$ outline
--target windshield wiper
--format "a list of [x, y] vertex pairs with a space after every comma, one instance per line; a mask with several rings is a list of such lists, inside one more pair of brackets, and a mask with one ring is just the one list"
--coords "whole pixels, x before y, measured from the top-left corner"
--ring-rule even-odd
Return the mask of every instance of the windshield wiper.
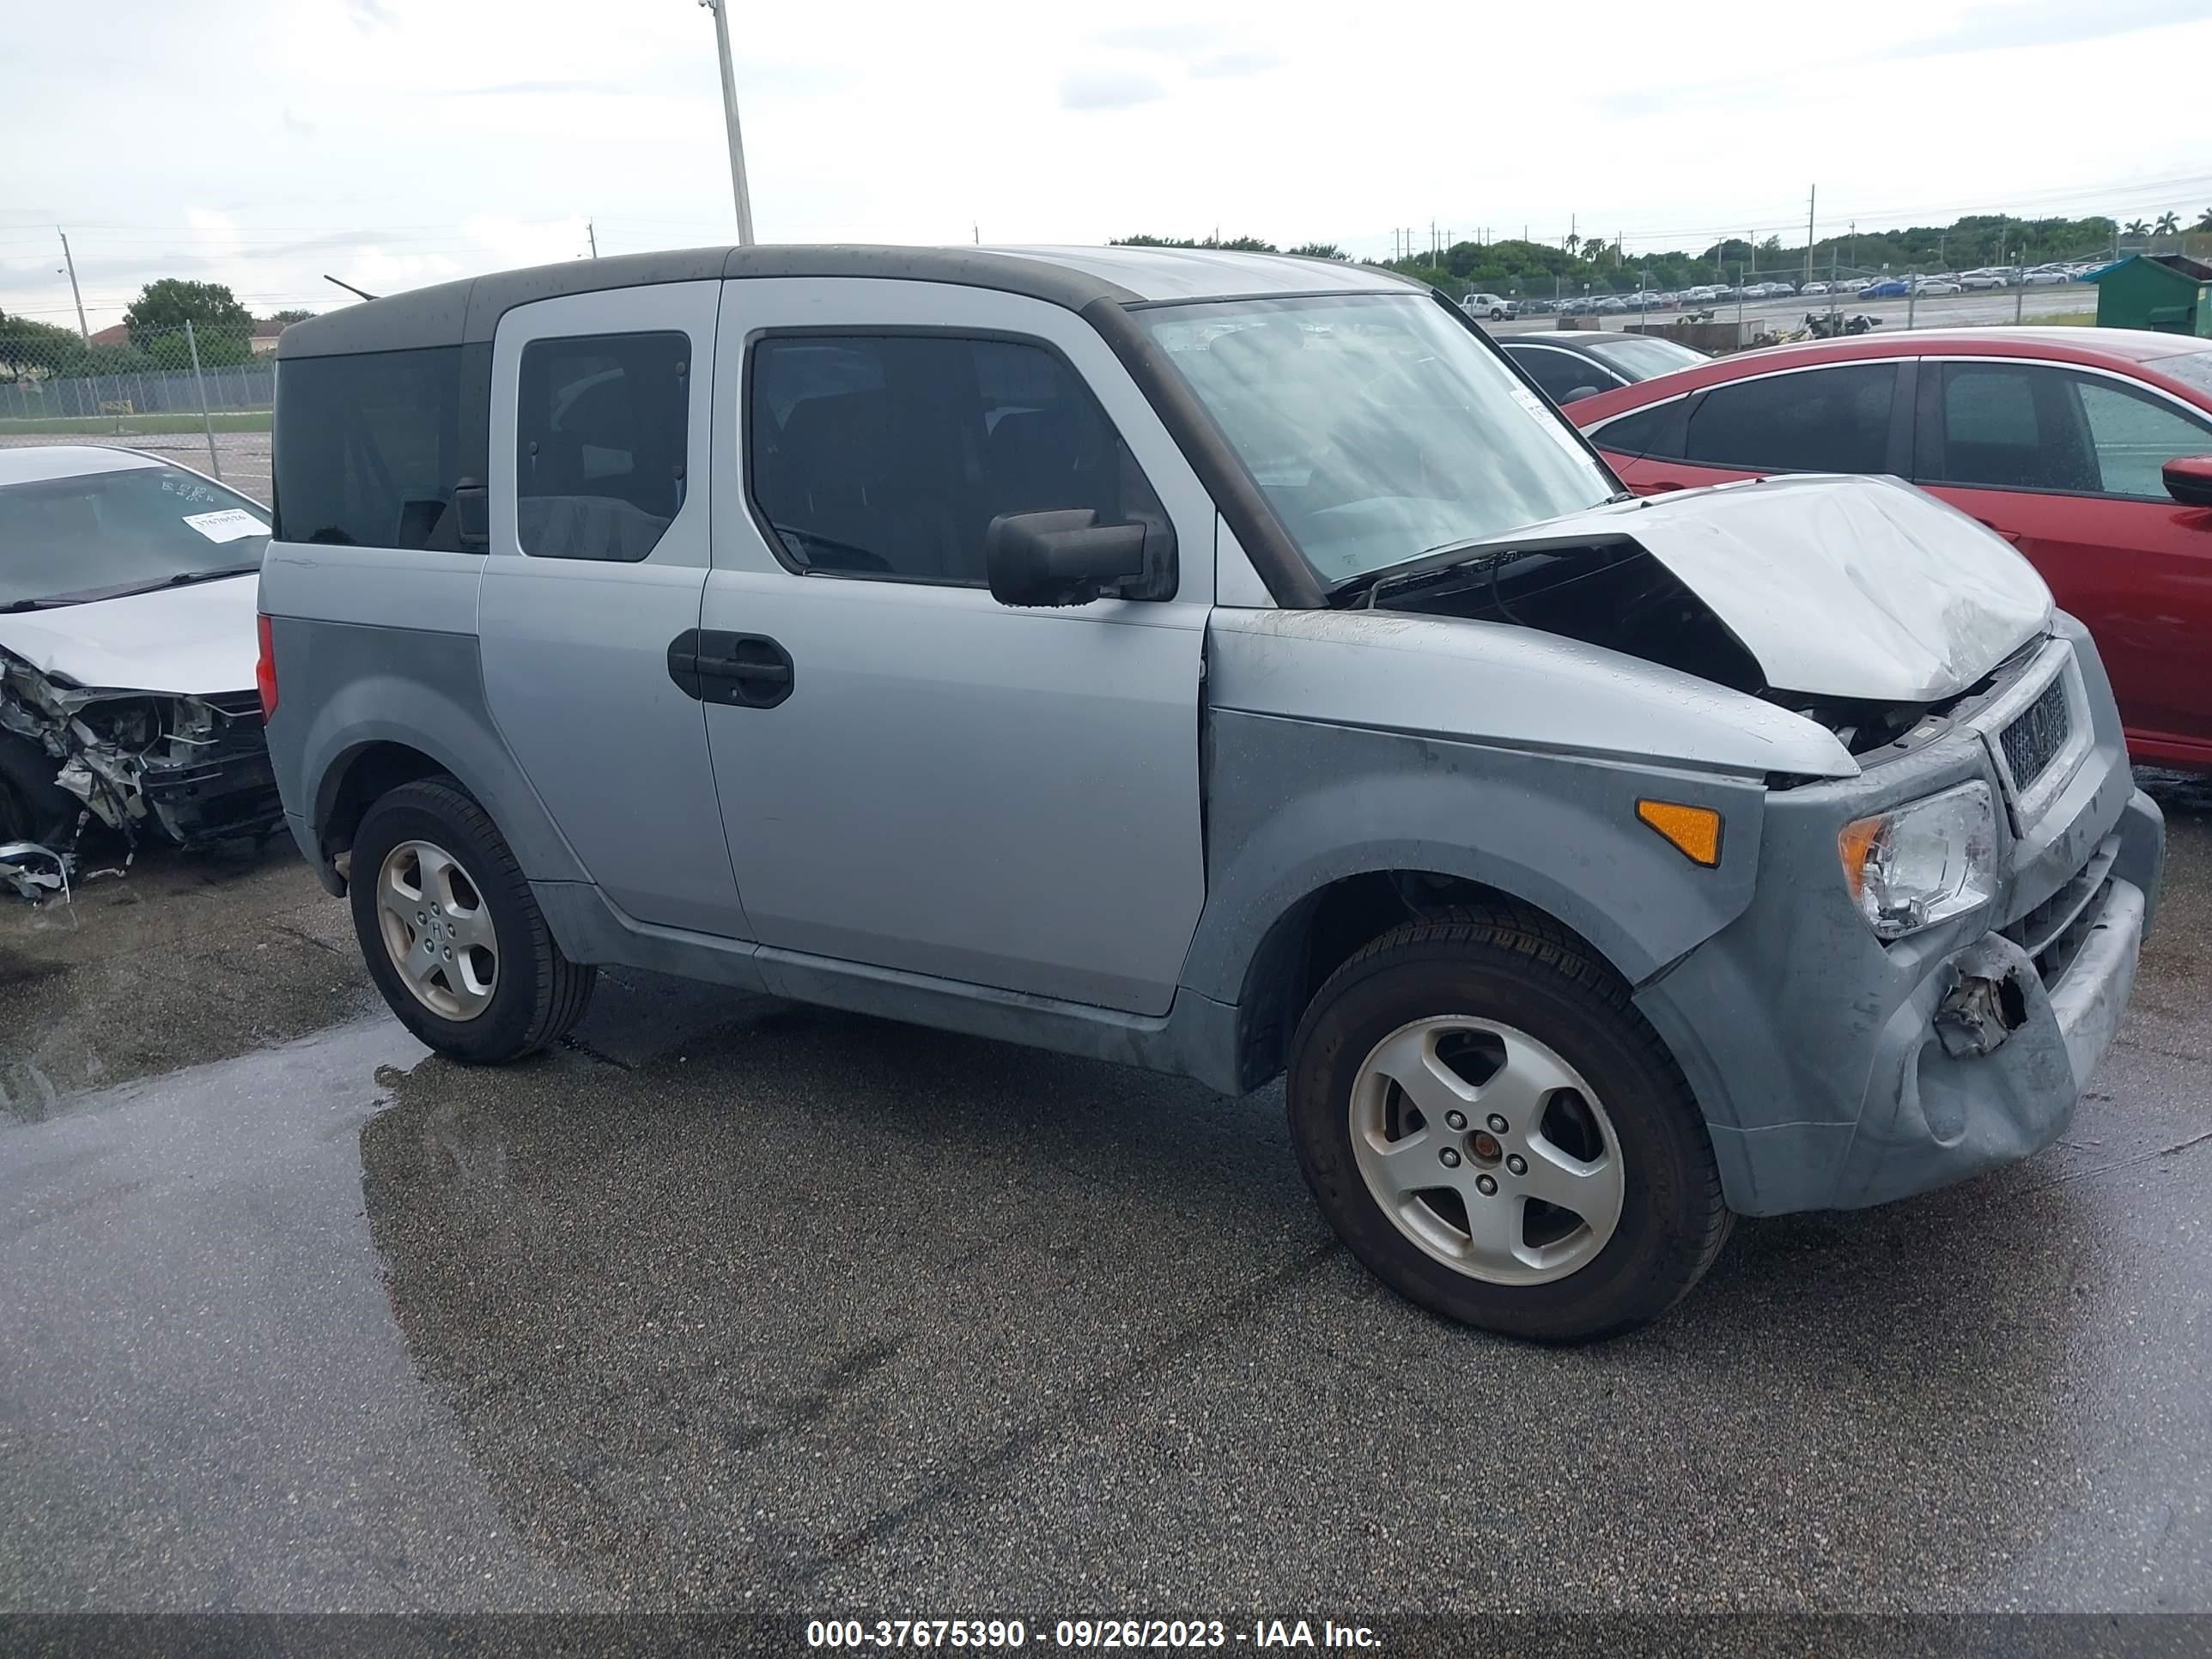
[[258, 572], [261, 565], [258, 562], [249, 564], [208, 570], [179, 573], [167, 579], [166, 586], [177, 586]]
[[0, 614], [14, 614], [61, 607], [77, 602], [68, 599], [51, 598], [24, 598], [0, 605]]

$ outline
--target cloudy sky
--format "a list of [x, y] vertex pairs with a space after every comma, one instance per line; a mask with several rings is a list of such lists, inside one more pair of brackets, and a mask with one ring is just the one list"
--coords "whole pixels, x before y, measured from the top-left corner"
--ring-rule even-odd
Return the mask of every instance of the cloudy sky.
[[[1092, 242], [1136, 231], [1337, 241], [1358, 254], [1389, 253], [1395, 228], [1562, 239], [1571, 223], [1649, 251], [1753, 230], [1802, 234], [1808, 185], [1817, 181], [1821, 233], [1987, 212], [2196, 216], [2212, 204], [2212, 162], [2193, 66], [2212, 62], [2212, 0], [1936, 0], [1888, 9], [1784, 0], [1717, 9], [1589, 0], [1563, 7], [1428, 3], [1060, 6], [1046, 0], [840, 0], [799, 7], [730, 0], [758, 234], [766, 240]], [[588, 220], [605, 253], [732, 239], [712, 20], [693, 0], [9, 0], [9, 83], [0, 161], [0, 310], [73, 322], [54, 226], [69, 230], [93, 328], [114, 320], [144, 281], [167, 274], [225, 281], [257, 311], [343, 301], [325, 271], [377, 292], [586, 252]]]

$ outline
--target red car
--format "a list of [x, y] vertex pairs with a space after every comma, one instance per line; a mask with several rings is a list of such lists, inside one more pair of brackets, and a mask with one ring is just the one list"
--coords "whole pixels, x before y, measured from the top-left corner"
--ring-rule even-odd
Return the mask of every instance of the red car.
[[1581, 399], [1565, 410], [1639, 495], [1787, 471], [1889, 473], [1917, 483], [2010, 539], [2044, 575], [2060, 606], [2081, 619], [2100, 646], [2136, 760], [2212, 771], [2212, 338], [2121, 330], [1981, 328], [1828, 340], [1747, 352]]

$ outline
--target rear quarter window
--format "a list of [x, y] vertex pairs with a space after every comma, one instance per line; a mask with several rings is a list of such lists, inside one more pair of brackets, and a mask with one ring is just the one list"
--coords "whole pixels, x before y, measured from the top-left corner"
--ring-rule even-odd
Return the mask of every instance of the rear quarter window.
[[388, 352], [284, 359], [278, 365], [273, 459], [275, 538], [295, 543], [459, 550], [458, 524], [453, 507], [453, 488], [465, 478], [482, 482], [489, 437], [487, 394], [465, 398], [464, 382], [473, 382], [466, 356], [480, 353], [488, 367], [489, 347], [442, 346]]
[[1670, 423], [1680, 410], [1677, 403], [1666, 403], [1629, 414], [1610, 422], [1589, 435], [1592, 443], [1603, 452], [1632, 457], [1657, 456], [1668, 459], [1667, 450], [1680, 447], [1668, 443]]

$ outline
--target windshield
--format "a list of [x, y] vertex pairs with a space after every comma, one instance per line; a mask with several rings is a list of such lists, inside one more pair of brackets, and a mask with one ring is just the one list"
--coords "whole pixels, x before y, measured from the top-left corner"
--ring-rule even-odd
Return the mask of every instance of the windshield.
[[192, 473], [165, 466], [147, 466], [0, 486], [0, 610], [43, 602], [65, 603], [161, 586], [180, 579], [258, 567], [270, 533], [266, 514], [246, 497]]
[[1635, 381], [1648, 379], [1709, 362], [1705, 354], [1677, 343], [1662, 338], [1639, 338], [1593, 343], [1585, 348], [1594, 356]]
[[1430, 298], [1382, 295], [1223, 301], [1132, 309], [1131, 314], [1184, 376], [1323, 582], [1333, 585], [1449, 546], [1480, 540], [1605, 501], [1615, 483], [1565, 424], [1466, 324]]

